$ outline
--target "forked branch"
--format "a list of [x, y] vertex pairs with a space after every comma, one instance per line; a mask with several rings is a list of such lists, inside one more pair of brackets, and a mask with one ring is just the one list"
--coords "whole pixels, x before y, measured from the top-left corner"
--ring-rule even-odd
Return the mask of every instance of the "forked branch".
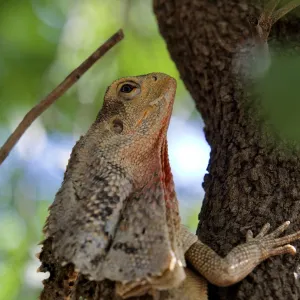
[[113, 35], [93, 53], [78, 67], [74, 70], [51, 92], [42, 100], [28, 112], [12, 134], [9, 137], [2, 147], [0, 149], [0, 166], [17, 142], [32, 123], [35, 120], [51, 105], [69, 89], [87, 70], [107, 52], [115, 45], [125, 37], [121, 29]]

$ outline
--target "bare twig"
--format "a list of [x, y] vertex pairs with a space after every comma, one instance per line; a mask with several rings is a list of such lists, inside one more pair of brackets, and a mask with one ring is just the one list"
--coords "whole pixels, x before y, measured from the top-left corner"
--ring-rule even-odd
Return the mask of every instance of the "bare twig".
[[112, 36], [92, 54], [78, 67], [74, 70], [65, 78], [63, 82], [58, 85], [55, 89], [42, 100], [28, 112], [20, 123], [1, 148], [0, 151], [0, 166], [17, 142], [32, 123], [36, 119], [52, 104], [70, 88], [91, 66], [107, 52], [115, 45], [125, 37], [121, 29]]

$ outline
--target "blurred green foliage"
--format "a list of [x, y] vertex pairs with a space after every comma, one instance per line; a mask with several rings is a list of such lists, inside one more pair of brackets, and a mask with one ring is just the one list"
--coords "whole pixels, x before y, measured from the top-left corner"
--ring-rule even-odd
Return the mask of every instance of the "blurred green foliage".
[[[103, 95], [108, 85], [117, 78], [130, 75], [137, 75], [153, 72], [165, 72], [175, 77], [179, 81], [174, 115], [182, 113], [191, 102], [187, 101], [189, 97], [184, 88], [174, 64], [168, 54], [165, 43], [159, 34], [156, 22], [153, 14], [150, 0], [90, 0], [86, 1], [62, 0], [0, 0], [0, 139], [1, 145], [28, 110], [49, 92], [102, 43], [120, 28], [124, 29], [125, 39], [95, 65], [62, 97], [39, 118], [32, 126], [35, 130], [30, 136], [27, 142], [29, 148], [18, 158], [16, 148], [0, 168], [0, 300], [28, 300], [37, 299], [41, 286], [41, 279], [35, 271], [40, 264], [33, 254], [39, 251], [37, 243], [42, 240], [42, 229], [47, 213], [47, 208], [52, 201], [62, 178], [62, 172], [53, 171], [51, 157], [45, 156], [44, 160], [51, 176], [44, 176], [45, 169], [38, 169], [39, 162], [33, 159], [35, 151], [45, 142], [44, 131], [47, 136], [61, 134], [62, 138], [57, 140], [58, 144], [63, 145], [64, 134], [75, 139], [86, 131], [101, 107]], [[263, 96], [263, 105], [273, 125], [287, 136], [299, 139], [299, 119], [298, 82], [299, 58], [273, 57], [271, 68], [257, 86], [259, 91]], [[195, 229], [201, 199], [196, 199], [196, 205], [188, 206], [188, 211], [184, 212], [186, 224]], [[55, 183], [47, 182], [52, 175]]]
[[300, 88], [299, 79], [300, 61], [299, 56], [293, 55], [285, 55], [283, 50], [280, 53], [274, 54], [270, 68], [263, 78], [257, 83], [257, 92], [262, 95], [263, 118], [268, 120], [269, 130], [276, 135], [278, 141], [284, 138], [290, 145], [299, 145], [300, 141], [300, 119], [299, 115], [300, 109], [300, 100], [299, 102]]
[[[120, 28], [124, 28], [126, 39], [102, 59], [65, 95], [43, 115], [42, 120], [48, 130], [74, 130], [73, 120], [79, 118], [83, 123], [77, 124], [78, 131], [84, 131], [92, 118], [100, 108], [103, 93], [112, 80], [122, 76], [142, 74], [154, 71], [165, 71], [178, 78], [178, 74], [174, 65], [170, 59], [164, 42], [159, 35], [152, 11], [150, 1], [101, 1], [97, 0], [83, 1], [69, 1], [26, 0], [21, 2], [17, 1], [2, 2], [0, 8], [0, 40], [1, 44], [0, 53], [0, 99], [9, 99], [9, 106], [7, 101], [0, 101], [0, 124], [8, 124], [11, 120], [11, 115], [21, 114], [33, 105], [60, 82], [65, 76], [82, 62], [87, 56], [116, 31]], [[178, 89], [183, 92], [182, 84]]]
[[[159, 34], [152, 10], [150, 0], [141, 1], [137, 0], [120, 1], [102, 0], [75, 1], [71, 0], [16, 0], [6, 1], [0, 0], [0, 142], [2, 143], [27, 111], [49, 92], [102, 43], [120, 28], [124, 29], [126, 38], [87, 72], [74, 87], [73, 87], [50, 108], [34, 123], [40, 131], [46, 130], [46, 134], [59, 133], [66, 133], [76, 138], [87, 130], [102, 105], [102, 98], [106, 88], [113, 80], [120, 77], [160, 71], [167, 73], [179, 79], [178, 73], [168, 54], [165, 43]], [[33, 179], [43, 175], [31, 174], [37, 165], [32, 168], [27, 165], [36, 163], [26, 155], [33, 151], [42, 143], [40, 136], [31, 135], [29, 151], [23, 154], [23, 160], [13, 156], [15, 149], [0, 168], [0, 299], [11, 300], [19, 299], [26, 300], [37, 299], [41, 286], [41, 280], [35, 272], [39, 264], [34, 254], [40, 250], [36, 245], [42, 238], [42, 229], [47, 213], [47, 207], [53, 201], [55, 190], [51, 190], [47, 193], [41, 191], [38, 183]], [[180, 99], [187, 98], [187, 93], [180, 81], [177, 94]], [[196, 227], [196, 219], [188, 225]], [[59, 174], [57, 182], [61, 181], [62, 173]]]

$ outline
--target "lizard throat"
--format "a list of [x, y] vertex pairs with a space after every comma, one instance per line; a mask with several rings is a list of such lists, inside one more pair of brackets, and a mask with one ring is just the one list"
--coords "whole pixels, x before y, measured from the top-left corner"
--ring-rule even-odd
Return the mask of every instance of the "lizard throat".
[[171, 205], [172, 199], [174, 199], [175, 195], [174, 185], [173, 181], [173, 177], [169, 161], [168, 152], [167, 140], [165, 139], [163, 142], [161, 153], [161, 171], [162, 169], [161, 175], [161, 179], [163, 186], [163, 190], [165, 191], [164, 198], [165, 201], [167, 206]]

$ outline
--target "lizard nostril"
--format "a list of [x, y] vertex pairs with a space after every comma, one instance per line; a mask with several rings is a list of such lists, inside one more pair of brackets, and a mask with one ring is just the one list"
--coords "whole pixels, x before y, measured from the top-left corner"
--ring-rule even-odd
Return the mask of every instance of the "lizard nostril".
[[115, 133], [121, 133], [123, 130], [123, 122], [119, 119], [115, 119], [113, 122], [113, 129]]
[[154, 75], [153, 77], [154, 81], [157, 81], [157, 76]]

